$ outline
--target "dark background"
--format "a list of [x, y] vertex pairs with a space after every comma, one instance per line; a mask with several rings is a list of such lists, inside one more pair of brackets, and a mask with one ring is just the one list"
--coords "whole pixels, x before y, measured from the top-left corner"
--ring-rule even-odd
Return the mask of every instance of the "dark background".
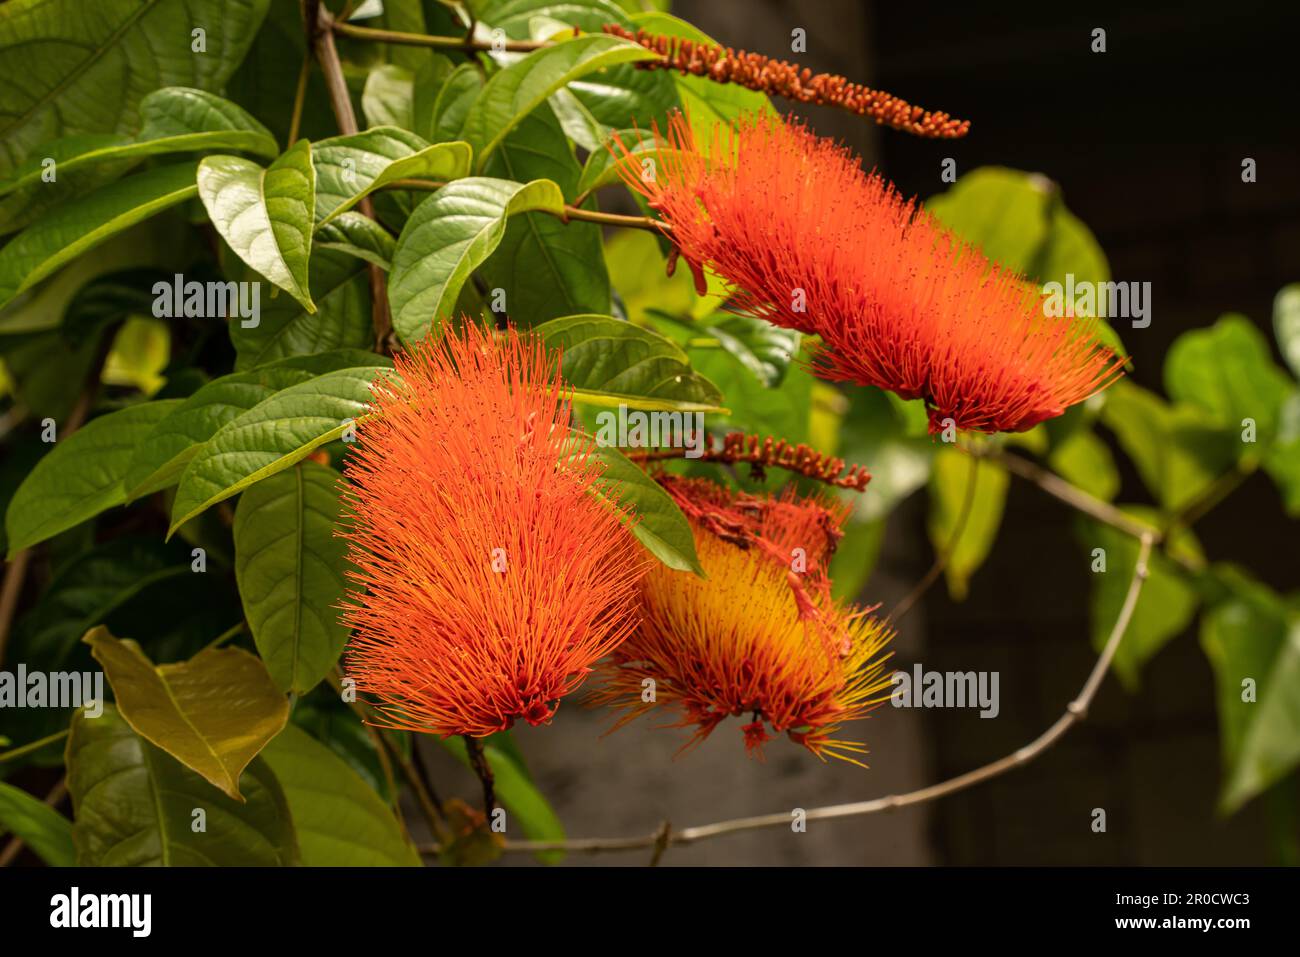
[[[1139, 384], [1160, 391], [1163, 355], [1179, 332], [1209, 325], [1225, 311], [1243, 312], [1269, 333], [1272, 297], [1282, 285], [1300, 279], [1300, 152], [1297, 148], [1297, 23], [1292, 4], [1068, 5], [1048, 2], [950, 5], [836, 0], [676, 0], [673, 11], [723, 43], [784, 58], [795, 26], [807, 30], [808, 52], [795, 58], [815, 71], [836, 72], [972, 122], [972, 133], [961, 142], [919, 140], [828, 109], [799, 109], [820, 133], [844, 140], [912, 196], [941, 192], [940, 160], [954, 157], [960, 174], [990, 164], [1043, 173], [1061, 185], [1065, 202], [1096, 234], [1116, 279], [1152, 282], [1154, 319], [1147, 330], [1121, 329]], [[597, 741], [602, 717], [567, 708], [548, 729], [515, 733], [573, 837], [648, 833], [667, 817], [678, 827], [789, 808], [867, 799], [942, 780], [1013, 751], [1036, 737], [1062, 713], [1096, 659], [1088, 640], [1088, 577], [1072, 532], [1074, 513], [1014, 478], [994, 554], [973, 579], [969, 599], [957, 606], [939, 584], [905, 620], [896, 648], [899, 667], [1001, 672], [1002, 711], [997, 720], [980, 720], [972, 711], [883, 711], [862, 727], [872, 748], [871, 771], [819, 763], [783, 741], [769, 744], [767, 765], [744, 760], [737, 730], [724, 726], [699, 750], [665, 765], [682, 738], [644, 722]], [[1276, 864], [1279, 833], [1295, 835], [1295, 780], [1225, 820], [1214, 812], [1221, 773], [1212, 674], [1192, 627], [1150, 661], [1135, 695], [1108, 677], [1090, 717], [1031, 765], [939, 802], [886, 815], [814, 824], [801, 836], [777, 828], [670, 850], [670, 864]], [[1276, 589], [1300, 587], [1300, 549], [1271, 481], [1259, 473], [1196, 528], [1209, 557], [1244, 563]], [[921, 577], [930, 561], [921, 492], [892, 515], [881, 560], [863, 595], [889, 607]], [[1125, 482], [1118, 501], [1150, 501], [1121, 453]], [[1258, 160], [1258, 183], [1240, 182], [1244, 156]], [[1091, 30], [1107, 30], [1107, 53], [1091, 53]], [[1092, 833], [1091, 812], [1107, 809], [1107, 833]], [[601, 862], [645, 863], [640, 853], [601, 856]], [[460, 771], [434, 754], [439, 777]]]

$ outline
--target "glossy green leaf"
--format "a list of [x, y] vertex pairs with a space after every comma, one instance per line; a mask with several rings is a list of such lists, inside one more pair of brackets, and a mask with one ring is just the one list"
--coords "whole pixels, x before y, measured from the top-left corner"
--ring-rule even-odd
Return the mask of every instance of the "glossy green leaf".
[[705, 323], [694, 324], [696, 332], [692, 339], [716, 339], [720, 347], [730, 353], [766, 387], [773, 388], [780, 386], [793, 359], [798, 354], [801, 336], [798, 332], [781, 328], [760, 318], [722, 314]]
[[361, 777], [330, 749], [293, 724], [289, 724], [262, 752], [283, 789], [291, 809], [304, 867], [420, 866], [420, 857], [406, 840], [390, 809]]
[[[1153, 550], [1148, 566], [1149, 574], [1113, 663], [1116, 674], [1130, 690], [1136, 688], [1140, 670], [1165, 644], [1190, 624], [1199, 604], [1196, 590], [1174, 563], [1159, 550]], [[1110, 635], [1126, 596], [1136, 562], [1139, 546], [1136, 539], [1107, 525], [1081, 519], [1079, 538], [1088, 553], [1081, 566], [1091, 569], [1099, 558], [1094, 549], [1104, 549], [1105, 571], [1092, 572], [1093, 582], [1090, 604], [1093, 647], [1100, 651]], [[1188, 560], [1201, 560], [1201, 551], [1193, 535], [1185, 530], [1174, 535], [1169, 547]], [[1148, 508], [1132, 506], [1124, 508], [1125, 513], [1151, 525], [1158, 519], [1158, 512]]]
[[1201, 621], [1201, 644], [1215, 671], [1225, 773], [1221, 805], [1226, 814], [1233, 812], [1284, 777], [1300, 762], [1300, 624], [1276, 595], [1242, 575], [1229, 575], [1229, 597], [1206, 612]]
[[457, 139], [470, 109], [485, 83], [478, 64], [464, 63], [455, 68], [439, 91], [432, 106], [430, 138], [436, 143]]
[[484, 169], [488, 158], [514, 126], [540, 105], [556, 90], [575, 80], [609, 66], [655, 58], [655, 54], [637, 44], [608, 35], [597, 34], [575, 37], [538, 50], [494, 74], [470, 108], [461, 131], [461, 138], [469, 142], [474, 149], [478, 169]]
[[[271, 133], [237, 105], [205, 91], [182, 87], [169, 87], [149, 93], [139, 104], [143, 126], [135, 138], [117, 134], [86, 134], [55, 140], [0, 181], [0, 233], [22, 228], [58, 204], [85, 193], [117, 176], [122, 170], [148, 156], [199, 150], [241, 150], [272, 158], [279, 152]], [[45, 181], [53, 173], [54, 182]], [[54, 160], [52, 169], [45, 161]]]
[[[610, 284], [603, 254], [600, 227], [593, 223], [569, 222], [541, 212], [511, 217], [499, 246], [482, 266], [481, 275], [489, 288], [505, 294], [505, 309], [514, 325], [528, 327], [563, 315], [610, 312]], [[505, 139], [489, 163], [488, 174], [517, 182], [546, 179], [556, 183], [567, 198], [575, 193], [580, 169], [549, 105], [543, 104], [526, 117]]]
[[562, 351], [561, 373], [567, 385], [572, 386], [575, 402], [612, 407], [623, 405], [637, 409], [680, 411], [721, 411], [722, 394], [708, 381], [691, 369], [688, 357], [674, 342], [654, 332], [605, 315], [577, 315], [554, 319], [536, 328], [548, 348]]
[[872, 476], [864, 493], [851, 496], [853, 520], [862, 524], [882, 522], [895, 506], [929, 481], [934, 457], [940, 447], [926, 435], [910, 435], [904, 417], [883, 392], [873, 388], [863, 388], [850, 391], [850, 408], [845, 417], [836, 454], [847, 462], [867, 467]]
[[241, 772], [269, 740], [281, 731], [288, 719], [288, 701], [275, 686], [261, 660], [240, 648], [206, 648], [186, 662], [154, 665], [133, 641], [121, 641], [99, 626], [84, 637], [113, 689], [117, 710], [134, 731], [196, 772], [233, 799], [243, 801], [239, 786]]
[[1291, 380], [1272, 360], [1268, 342], [1264, 335], [1245, 316], [1230, 314], [1222, 317], [1210, 328], [1188, 331], [1178, 337], [1167, 352], [1164, 365], [1165, 388], [1172, 399], [1203, 409], [1222, 428], [1240, 435], [1248, 418], [1257, 424], [1256, 443], [1268, 444], [1276, 434], [1281, 406], [1291, 389]]
[[347, 543], [334, 533], [339, 517], [338, 472], [305, 460], [249, 487], [240, 498], [234, 522], [235, 569], [244, 612], [262, 659], [279, 689], [302, 694], [310, 690], [335, 666], [349, 631], [339, 620], [339, 606], [346, 589], [342, 568]]
[[22, 231], [0, 250], [0, 306], [8, 303], [21, 293], [88, 250], [163, 210], [193, 197], [196, 192], [194, 163], [188, 162], [148, 170], [103, 187], [84, 197], [60, 207]]
[[358, 203], [362, 198], [396, 180], [413, 178], [440, 181], [458, 179], [468, 174], [471, 160], [469, 145], [459, 142], [441, 143], [431, 146], [415, 134], [396, 127], [374, 127], [364, 132], [320, 141], [313, 146], [312, 159], [316, 172], [315, 216], [318, 229]]
[[[311, 256], [309, 289], [316, 311], [309, 311], [296, 299], [286, 296], [273, 297], [262, 305], [258, 322], [254, 327], [233, 321], [228, 324], [229, 335], [236, 352], [235, 369], [244, 370], [286, 358], [344, 349], [366, 349], [374, 343], [369, 279], [366, 261], [336, 249], [315, 248]], [[324, 228], [328, 233], [343, 217]], [[383, 227], [366, 220], [381, 232]]]
[[386, 373], [386, 366], [378, 365], [337, 370], [281, 390], [222, 427], [195, 455], [182, 476], [172, 510], [172, 523], [169, 535], [205, 509], [304, 459], [315, 449], [343, 435], [367, 413], [371, 396], [370, 385], [376, 375]]
[[616, 449], [608, 446], [594, 446], [592, 453], [604, 462], [604, 472], [598, 484], [599, 495], [614, 507], [629, 511], [636, 517], [633, 532], [638, 539], [656, 558], [674, 570], [694, 572], [701, 577], [706, 577], [697, 555], [692, 530], [681, 510], [667, 493], [644, 471]]
[[[139, 104], [145, 94], [160, 87], [186, 86], [219, 91], [245, 54], [267, 10], [270, 0], [96, 0], [92, 10], [80, 0], [9, 0], [0, 16], [0, 89], [6, 90], [6, 104], [0, 122], [0, 175], [5, 175], [36, 152], [38, 145], [56, 137], [84, 133], [132, 133], [140, 127]], [[203, 54], [194, 53], [192, 31], [199, 24], [205, 29]]]
[[76, 854], [73, 843], [71, 823], [56, 810], [28, 793], [0, 780], [0, 836], [7, 832], [26, 843], [48, 866], [61, 867], [74, 866]]
[[308, 270], [315, 203], [315, 175], [309, 141], [301, 140], [265, 168], [245, 159], [231, 156], [209, 156], [200, 162], [197, 175], [199, 194], [216, 230], [247, 265], [292, 295], [311, 312], [316, 311], [308, 290]]
[[394, 328], [405, 342], [414, 343], [453, 314], [457, 298], [473, 270], [483, 263], [503, 238], [510, 215], [533, 210], [561, 211], [565, 202], [556, 184], [546, 179], [523, 184], [497, 179], [475, 177], [453, 181], [417, 206], [398, 239], [388, 290]]
[[[314, 256], [322, 250], [334, 250], [376, 265], [386, 271], [391, 271], [393, 258], [396, 248], [396, 240], [376, 221], [356, 212], [341, 213], [325, 226], [319, 227], [314, 238]], [[324, 313], [326, 308], [315, 291], [316, 266], [313, 262], [313, 296]]]
[[249, 409], [283, 389], [327, 372], [372, 361], [365, 353], [347, 349], [310, 356], [296, 356], [252, 371], [224, 376], [207, 383], [164, 415], [137, 446], [124, 479], [129, 499], [134, 499], [178, 482], [190, 460], [202, 445], [221, 428]]
[[395, 127], [411, 131], [414, 125], [413, 112], [413, 89], [414, 75], [411, 70], [394, 64], [381, 64], [370, 71], [366, 79], [362, 97], [362, 109], [369, 128], [384, 127]]
[[967, 596], [971, 577], [990, 553], [1001, 523], [1008, 483], [1008, 474], [1000, 465], [944, 445], [935, 453], [930, 481], [930, 507], [927, 523], [931, 543], [936, 552], [948, 554], [944, 571], [950, 594], [958, 602]]
[[72, 527], [127, 499], [123, 481], [137, 446], [167, 414], [179, 405], [179, 399], [141, 403], [94, 419], [74, 433], [56, 442], [54, 449], [39, 462], [12, 497], [5, 517], [10, 555]]
[[[107, 705], [102, 716], [87, 719], [81, 711], [74, 716], [67, 746], [68, 785], [74, 809], [73, 837], [80, 866], [293, 866], [300, 862], [288, 801], [268, 765], [259, 758], [249, 764], [240, 783], [245, 801], [234, 801], [159, 748], [137, 735], [112, 705]], [[204, 831], [195, 830], [198, 810], [203, 811]]]

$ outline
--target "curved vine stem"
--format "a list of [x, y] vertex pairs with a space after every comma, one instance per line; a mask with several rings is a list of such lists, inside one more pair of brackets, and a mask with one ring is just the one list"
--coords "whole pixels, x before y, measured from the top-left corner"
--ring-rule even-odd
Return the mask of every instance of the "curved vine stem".
[[[950, 779], [914, 791], [862, 801], [814, 808], [806, 812], [806, 820], [826, 820], [867, 815], [928, 802], [965, 790], [1029, 763], [1053, 745], [1074, 725], [1085, 718], [1129, 626], [1148, 573], [1148, 560], [1159, 535], [1155, 530], [1143, 528], [1138, 535], [1139, 552], [1122, 607], [1102, 651], [1079, 692], [1056, 721], [1034, 740], [1002, 758]], [[594, 838], [559, 841], [506, 841], [503, 850], [511, 852], [567, 851], [585, 853], [647, 849], [683, 845], [734, 833], [790, 825], [790, 812], [783, 811], [765, 815], [735, 819], [674, 831], [662, 826], [653, 834], [623, 838]], [[437, 853], [437, 846], [425, 846], [420, 849], [425, 854]]]

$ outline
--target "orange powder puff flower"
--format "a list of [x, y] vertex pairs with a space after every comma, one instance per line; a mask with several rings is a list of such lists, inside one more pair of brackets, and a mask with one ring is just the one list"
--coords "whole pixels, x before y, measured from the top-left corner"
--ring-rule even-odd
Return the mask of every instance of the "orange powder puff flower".
[[877, 175], [865, 173], [849, 151], [799, 125], [770, 117], [744, 118], [724, 136], [720, 128], [708, 157], [697, 149], [688, 123], [680, 114], [672, 116], [667, 136], [656, 135], [661, 151], [655, 176], [643, 176], [640, 164], [622, 164], [627, 184], [643, 194], [669, 225], [672, 240], [697, 272], [705, 264], [737, 287], [734, 307], [823, 340], [814, 366], [821, 377], [889, 389], [908, 399], [924, 398], [930, 410], [932, 431], [939, 431], [950, 417], [955, 428], [985, 432], [1024, 431], [1098, 392], [1121, 374], [1121, 359], [1098, 341], [1096, 321], [1046, 315], [1039, 290], [966, 245]]
[[606, 681], [591, 700], [625, 710], [615, 728], [662, 705], [678, 713], [677, 727], [697, 726], [686, 748], [704, 739], [727, 716], [747, 716], [750, 720], [741, 728], [747, 751], [760, 757], [768, 732], [783, 733], [821, 758], [835, 757], [861, 764], [853, 755], [866, 752], [862, 744], [834, 737], [842, 723], [861, 718], [889, 697], [891, 686], [881, 651], [891, 635], [866, 613], [838, 605], [830, 598], [827, 567], [845, 512], [815, 499], [735, 495], [706, 480], [662, 477], [660, 481], [689, 517], [707, 580], [659, 566], [651, 569], [642, 581], [642, 622], [632, 636], [615, 650], [605, 670]]
[[521, 718], [535, 725], [549, 721], [562, 698], [582, 683], [594, 662], [616, 647], [636, 624], [637, 585], [645, 563], [621, 516], [588, 492], [601, 473], [590, 444], [571, 439], [557, 367], [538, 342], [509, 333], [500, 341], [468, 322], [465, 333], [423, 343], [396, 359], [396, 377], [376, 383], [372, 408], [346, 466], [349, 555], [353, 587], [344, 606], [346, 623], [355, 630], [345, 662], [360, 691], [373, 697], [386, 725], [400, 729], [480, 736], [508, 728]]

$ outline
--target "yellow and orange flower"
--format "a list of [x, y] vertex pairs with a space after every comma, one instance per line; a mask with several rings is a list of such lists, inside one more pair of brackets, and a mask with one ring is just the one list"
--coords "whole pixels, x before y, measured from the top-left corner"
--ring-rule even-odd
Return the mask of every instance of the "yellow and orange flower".
[[654, 177], [643, 176], [640, 164], [622, 163], [621, 170], [630, 187], [642, 193], [670, 227], [672, 241], [699, 277], [705, 264], [736, 287], [735, 307], [782, 326], [821, 337], [815, 370], [824, 378], [880, 387], [928, 404], [933, 432], [950, 420], [957, 429], [989, 432], [1026, 430], [1105, 388], [1121, 374], [1122, 361], [1099, 341], [1096, 321], [1046, 314], [1039, 289], [967, 246], [878, 175], [865, 173], [848, 150], [778, 117], [743, 117], [735, 128], [718, 128], [708, 154], [698, 149], [688, 122], [678, 113], [657, 141], [661, 149]]
[[646, 561], [620, 514], [589, 493], [602, 471], [589, 443], [575, 441], [567, 426], [564, 386], [540, 342], [508, 332], [499, 341], [469, 322], [463, 333], [422, 343], [396, 360], [396, 375], [375, 385], [372, 407], [346, 465], [349, 557], [355, 568], [343, 615], [354, 631], [346, 658], [347, 672], [392, 728], [483, 737], [523, 719], [535, 725], [549, 721], [561, 699], [583, 683], [593, 664], [619, 644], [636, 625], [637, 586]]
[[742, 729], [747, 750], [760, 756], [769, 731], [784, 733], [820, 757], [836, 757], [860, 764], [855, 756], [866, 752], [863, 744], [834, 737], [844, 723], [861, 718], [889, 697], [890, 684], [882, 650], [891, 634], [866, 613], [833, 602], [826, 568], [840, 534], [844, 511], [824, 501], [787, 495], [775, 498], [735, 494], [706, 480], [663, 477], [659, 480], [689, 518], [707, 580], [657, 565], [642, 579], [642, 624], [615, 650], [592, 702], [625, 710], [615, 727], [661, 707], [677, 713], [676, 726], [697, 728], [685, 748], [699, 742], [728, 716], [749, 716]]

